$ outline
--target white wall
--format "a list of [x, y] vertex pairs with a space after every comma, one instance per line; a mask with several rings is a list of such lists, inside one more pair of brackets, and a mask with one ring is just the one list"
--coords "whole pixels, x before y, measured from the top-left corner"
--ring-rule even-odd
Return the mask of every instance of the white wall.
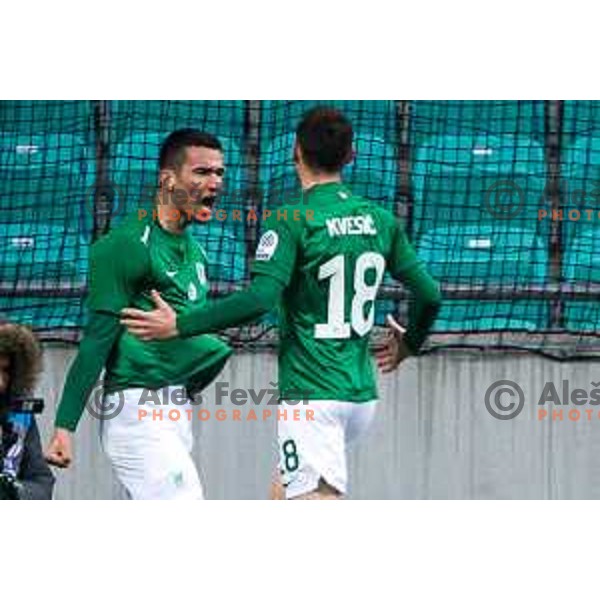
[[[600, 380], [597, 363], [558, 363], [527, 354], [486, 354], [446, 353], [410, 360], [397, 373], [381, 378], [381, 405], [371, 432], [350, 453], [352, 498], [369, 499], [487, 499], [600, 498], [600, 419], [596, 409], [594, 421], [570, 422], [565, 408], [564, 422], [538, 421], [536, 404], [546, 381], [553, 381], [560, 390], [562, 380], [569, 378], [572, 388], [592, 389], [591, 382]], [[200, 469], [207, 498], [242, 499], [265, 498], [276, 455], [273, 421], [239, 422], [213, 420], [195, 423], [196, 445], [194, 456]], [[76, 435], [76, 460], [71, 470], [59, 472], [55, 498], [123, 498], [97, 441], [98, 424], [86, 414]], [[236, 354], [220, 378], [229, 381], [231, 388], [269, 387], [269, 381], [275, 381], [276, 361], [271, 353]], [[41, 420], [43, 438], [48, 440], [56, 400], [60, 396], [67, 366], [74, 357], [75, 347], [46, 346], [45, 371], [39, 392], [47, 399], [47, 410]], [[523, 389], [526, 400], [523, 412], [512, 421], [495, 420], [484, 407], [484, 394], [489, 385], [500, 378], [516, 381]], [[208, 388], [206, 409], [214, 408], [214, 392]]]

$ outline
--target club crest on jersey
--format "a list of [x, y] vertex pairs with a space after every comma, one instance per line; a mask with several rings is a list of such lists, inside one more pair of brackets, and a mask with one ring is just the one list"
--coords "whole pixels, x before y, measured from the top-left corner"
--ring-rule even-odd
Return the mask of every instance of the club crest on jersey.
[[278, 245], [278, 234], [273, 230], [269, 230], [263, 234], [259, 242], [256, 252], [256, 260], [267, 261], [271, 259]]
[[197, 299], [198, 295], [197, 289], [193, 282], [191, 282], [188, 287], [188, 298], [190, 301], [194, 301]]
[[207, 281], [206, 276], [204, 265], [200, 262], [196, 262], [196, 267], [197, 275], [199, 282], [201, 286], [205, 286]]

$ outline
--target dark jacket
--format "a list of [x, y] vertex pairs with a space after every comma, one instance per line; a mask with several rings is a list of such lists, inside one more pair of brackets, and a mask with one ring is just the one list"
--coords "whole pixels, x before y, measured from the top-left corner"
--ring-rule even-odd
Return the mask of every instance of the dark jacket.
[[48, 500], [52, 499], [55, 479], [44, 457], [41, 445], [39, 430], [34, 419], [25, 439], [24, 453], [20, 466], [18, 475], [19, 489], [19, 497], [23, 500]]
[[[8, 396], [31, 396], [41, 370], [41, 351], [37, 340], [34, 335], [28, 328], [18, 325], [7, 323], [0, 323], [0, 354], [11, 356], [11, 378]], [[51, 499], [55, 482], [54, 477], [47, 464], [43, 455], [38, 427], [34, 417], [28, 427], [23, 430], [24, 439], [18, 445], [19, 450], [15, 469], [19, 499]], [[0, 473], [5, 465], [0, 463]]]

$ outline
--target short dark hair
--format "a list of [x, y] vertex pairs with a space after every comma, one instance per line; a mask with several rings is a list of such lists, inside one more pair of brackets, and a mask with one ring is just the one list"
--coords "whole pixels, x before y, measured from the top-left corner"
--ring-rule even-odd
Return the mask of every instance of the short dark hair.
[[302, 153], [305, 163], [312, 169], [329, 173], [339, 172], [351, 158], [352, 152], [353, 132], [351, 123], [341, 112], [333, 108], [325, 106], [317, 106], [305, 113], [296, 130], [297, 141]]
[[159, 156], [159, 170], [170, 169], [178, 170], [184, 164], [186, 157], [186, 149], [189, 147], [203, 147], [222, 151], [222, 145], [216, 136], [193, 128], [185, 128], [173, 132], [162, 143]]

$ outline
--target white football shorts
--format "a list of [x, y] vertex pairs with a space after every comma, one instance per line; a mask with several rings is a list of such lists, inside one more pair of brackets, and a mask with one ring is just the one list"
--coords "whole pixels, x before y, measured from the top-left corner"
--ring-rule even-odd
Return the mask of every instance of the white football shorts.
[[[367, 431], [372, 421], [376, 410], [377, 400], [359, 403], [335, 400], [310, 400], [303, 404], [291, 405], [283, 402], [279, 410], [287, 409], [288, 419], [279, 418], [277, 422], [280, 469], [287, 500], [315, 491], [321, 478], [344, 496], [347, 492], [347, 462], [346, 447]], [[301, 417], [293, 420], [292, 415]]]
[[[190, 500], [203, 499], [203, 493], [197, 470], [190, 455], [193, 443], [192, 422], [186, 418], [171, 420], [167, 419], [168, 410], [163, 410], [163, 419], [141, 418], [139, 410], [144, 408], [150, 415], [153, 409], [169, 408], [138, 404], [144, 389], [128, 389], [104, 396], [105, 405], [114, 405], [122, 401], [123, 407], [115, 416], [101, 421], [101, 445], [109, 458], [116, 476], [132, 499], [165, 500]], [[161, 399], [166, 391], [170, 397], [184, 386], [174, 385], [155, 391]], [[186, 404], [177, 407], [181, 412], [192, 407]]]

